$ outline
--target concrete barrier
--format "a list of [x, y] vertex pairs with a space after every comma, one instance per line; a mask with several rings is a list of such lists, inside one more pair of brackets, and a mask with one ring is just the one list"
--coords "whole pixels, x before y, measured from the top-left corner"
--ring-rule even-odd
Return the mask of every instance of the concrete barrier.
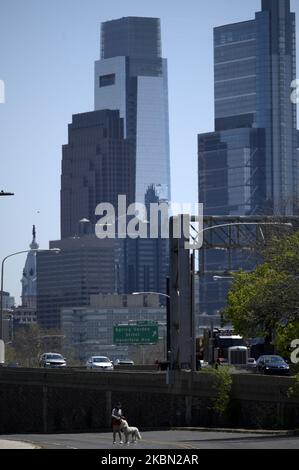
[[117, 371], [100, 373], [87, 371], [35, 369], [18, 369], [0, 368], [0, 434], [34, 432], [58, 432], [95, 431], [110, 428], [110, 412], [115, 403], [121, 401], [125, 416], [139, 427], [214, 426], [229, 426], [276, 429], [293, 428], [299, 427], [299, 398], [288, 398], [288, 391], [295, 379], [287, 377], [271, 377], [243, 374], [233, 374], [231, 401], [225, 416], [217, 416], [211, 406], [211, 399], [216, 393], [212, 377], [207, 373], [176, 372], [170, 377], [164, 372]]

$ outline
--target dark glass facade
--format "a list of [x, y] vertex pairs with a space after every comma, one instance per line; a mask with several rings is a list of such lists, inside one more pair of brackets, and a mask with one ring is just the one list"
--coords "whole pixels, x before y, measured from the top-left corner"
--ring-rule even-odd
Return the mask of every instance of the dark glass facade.
[[[223, 120], [238, 116], [242, 116], [242, 127], [251, 127], [255, 120], [256, 108], [256, 47], [257, 49], [256, 27], [255, 20], [246, 22], [215, 28], [214, 33], [214, 68], [215, 90], [215, 126], [216, 130], [222, 130]], [[234, 127], [240, 127], [237, 123]]]
[[259, 129], [241, 128], [199, 135], [198, 147], [199, 151], [199, 199], [204, 205], [204, 212], [209, 215], [250, 215], [262, 212], [265, 199], [265, 139], [264, 131]]
[[61, 187], [61, 237], [66, 238], [77, 235], [80, 220], [87, 219], [93, 224], [97, 222], [95, 214], [96, 206], [102, 202], [110, 203], [117, 207], [118, 195], [126, 195], [128, 204], [134, 202], [134, 180], [133, 176], [135, 169], [135, 162], [132, 144], [123, 136], [123, 120], [119, 118], [119, 112], [103, 110], [73, 116], [73, 120], [69, 127], [69, 142], [63, 148]]
[[160, 20], [156, 18], [126, 17], [120, 19], [109, 21], [102, 24], [101, 37], [101, 58], [104, 59], [121, 56], [127, 56], [132, 58], [153, 59], [161, 56], [161, 39]]

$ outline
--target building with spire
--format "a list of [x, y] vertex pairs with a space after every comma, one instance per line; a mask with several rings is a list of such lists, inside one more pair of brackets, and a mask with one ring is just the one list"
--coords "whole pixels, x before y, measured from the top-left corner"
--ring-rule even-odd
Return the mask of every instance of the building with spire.
[[36, 228], [34, 225], [32, 233], [33, 238], [30, 247], [30, 251], [27, 255], [25, 266], [23, 270], [23, 274], [21, 282], [22, 284], [22, 306], [28, 308], [36, 309], [37, 284], [37, 280], [36, 271], [37, 273], [36, 258], [37, 254], [36, 251], [40, 247], [36, 241]]
[[39, 246], [36, 240], [36, 228], [34, 224], [32, 232], [32, 241], [29, 246], [30, 250], [28, 253], [23, 271], [23, 275], [21, 280], [22, 288], [21, 300], [22, 304], [13, 310], [13, 327], [14, 333], [19, 327], [28, 326], [36, 323], [37, 319], [37, 251]]

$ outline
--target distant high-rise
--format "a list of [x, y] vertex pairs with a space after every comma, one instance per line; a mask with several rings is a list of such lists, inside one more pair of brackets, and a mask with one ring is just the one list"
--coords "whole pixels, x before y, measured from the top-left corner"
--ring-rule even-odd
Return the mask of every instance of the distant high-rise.
[[[290, 0], [262, 0], [262, 11], [257, 13], [254, 20], [217, 27], [214, 31], [215, 116], [215, 130], [222, 145], [221, 150], [222, 154], [226, 145], [227, 161], [223, 167], [223, 158], [217, 156], [217, 147], [211, 154], [211, 146], [205, 147], [206, 136], [199, 136], [199, 182], [200, 200], [206, 200], [205, 213], [209, 215], [229, 215], [261, 213], [291, 215], [297, 210], [299, 182], [297, 164], [297, 149], [296, 106], [290, 101], [291, 83], [296, 77], [295, 14], [290, 12]], [[248, 187], [243, 193], [247, 193], [246, 198], [235, 204], [236, 187]], [[220, 189], [227, 202], [219, 207], [214, 195]], [[220, 167], [228, 174], [226, 184], [217, 178]], [[256, 128], [261, 130], [257, 143]], [[240, 128], [247, 129], [240, 138]], [[204, 174], [207, 167], [210, 179]], [[213, 164], [207, 163], [210, 158], [214, 160]], [[234, 174], [234, 178], [230, 181], [230, 174]], [[226, 142], [229, 133], [230, 143]]]
[[91, 295], [104, 294], [113, 294], [123, 290], [118, 284], [123, 277], [119, 270], [125, 263], [118, 257], [123, 255], [118, 248], [118, 240], [98, 240], [95, 235], [85, 235], [81, 237], [76, 237], [50, 242], [50, 248], [58, 248], [62, 251], [58, 254], [52, 251], [42, 251], [37, 254], [37, 321], [42, 328], [60, 328], [61, 322], [60, 314], [63, 307], [80, 307], [89, 305]]
[[169, 144], [168, 91], [167, 66], [167, 60], [161, 57], [161, 39], [160, 20], [155, 18], [128, 17], [103, 23], [101, 33], [101, 59], [95, 63], [95, 110], [106, 109], [118, 110], [125, 123], [125, 137], [133, 141], [136, 167], [136, 171], [134, 176], [136, 201], [144, 203], [145, 194], [151, 185], [162, 185], [169, 201], [170, 199], [170, 167]]

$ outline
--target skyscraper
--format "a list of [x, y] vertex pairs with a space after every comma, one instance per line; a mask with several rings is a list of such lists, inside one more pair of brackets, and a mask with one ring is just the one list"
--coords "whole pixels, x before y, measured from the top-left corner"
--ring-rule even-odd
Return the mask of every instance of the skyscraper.
[[[247, 197], [237, 208], [233, 196], [228, 202], [224, 211], [220, 208], [219, 214], [234, 215], [261, 213], [291, 215], [296, 211], [299, 182], [298, 176], [296, 143], [297, 139], [296, 118], [296, 106], [290, 101], [290, 85], [296, 74], [295, 14], [290, 12], [290, 0], [262, 0], [262, 11], [256, 13], [254, 20], [222, 26], [214, 29], [215, 120], [215, 131], [220, 133], [218, 137], [223, 146], [227, 145], [228, 160], [226, 166], [227, 180], [225, 184], [215, 178], [212, 185], [206, 185], [205, 166], [216, 174], [223, 165], [223, 159], [214, 156], [213, 169], [207, 162], [211, 155], [210, 148], [205, 149], [206, 136], [199, 136], [199, 171], [199, 194], [206, 202], [205, 213], [209, 215], [217, 214], [217, 207], [213, 201], [214, 191], [218, 189], [228, 196], [236, 191], [231, 188], [247, 186]], [[239, 160], [234, 160], [234, 181], [231, 185], [229, 176], [231, 168], [229, 160], [237, 141], [239, 149]], [[247, 139], [255, 142], [253, 146], [240, 138], [240, 128], [246, 129]], [[227, 144], [227, 130], [231, 139], [235, 144]], [[247, 163], [244, 166], [244, 157], [247, 151]], [[257, 141], [257, 129], [261, 130]], [[259, 155], [256, 160], [257, 151]]]
[[[252, 20], [221, 26], [214, 29], [215, 124], [215, 131], [198, 137], [199, 201], [204, 203], [204, 215], [292, 215], [298, 213], [299, 202], [298, 139], [296, 107], [291, 101], [291, 83], [296, 77], [296, 47], [295, 14], [290, 11], [290, 0], [262, 0], [261, 4], [262, 8]], [[216, 313], [223, 307], [229, 285], [228, 280], [213, 281], [213, 271], [228, 270], [224, 254], [211, 249], [205, 256], [206, 269], [210, 274], [201, 277], [201, 312]], [[236, 250], [231, 255], [231, 269], [252, 269], [258, 260]]]
[[61, 187], [61, 238], [77, 236], [81, 219], [86, 219], [94, 225], [96, 221], [95, 210], [97, 205], [101, 202], [111, 203], [116, 208], [119, 194], [126, 195], [128, 204], [133, 203], [135, 199], [134, 175], [135, 171], [135, 162], [132, 144], [124, 137], [123, 120], [119, 116], [119, 111], [104, 110], [74, 115], [72, 122], [69, 126], [69, 142], [63, 148]]
[[125, 123], [125, 137], [133, 141], [136, 168], [135, 179], [135, 189], [136, 201], [144, 203], [145, 194], [151, 185], [161, 185], [170, 201], [170, 167], [169, 144], [168, 93], [167, 60], [162, 58], [160, 20], [155, 18], [128, 17], [103, 23], [101, 31], [101, 59], [95, 63], [95, 110], [106, 109], [118, 110]]

